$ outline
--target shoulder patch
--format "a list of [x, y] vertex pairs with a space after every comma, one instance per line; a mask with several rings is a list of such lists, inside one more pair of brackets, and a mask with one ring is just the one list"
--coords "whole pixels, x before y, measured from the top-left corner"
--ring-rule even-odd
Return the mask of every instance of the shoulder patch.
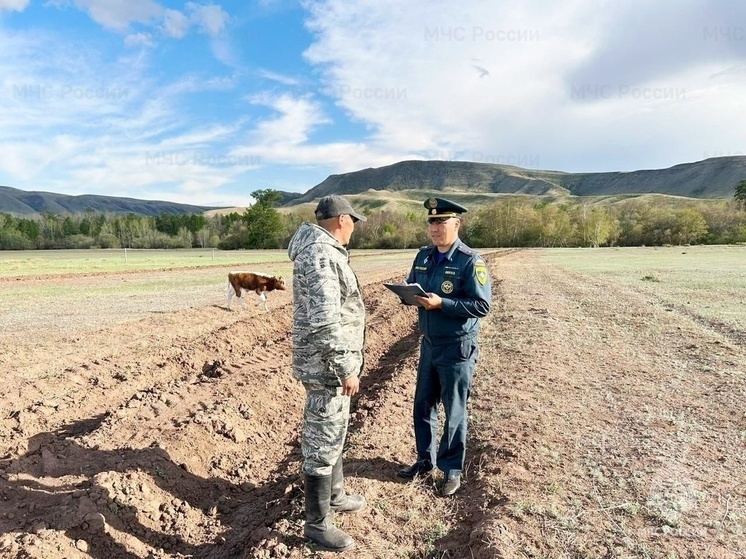
[[485, 262], [481, 259], [477, 259], [474, 266], [474, 270], [475, 276], [480, 285], [484, 285], [487, 283], [488, 275], [487, 268]]

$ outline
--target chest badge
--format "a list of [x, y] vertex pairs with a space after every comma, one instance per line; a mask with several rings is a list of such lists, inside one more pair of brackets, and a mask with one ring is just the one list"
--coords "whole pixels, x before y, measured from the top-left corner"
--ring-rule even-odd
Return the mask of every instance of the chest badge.
[[450, 281], [447, 280], [442, 283], [440, 287], [442, 292], [445, 294], [449, 294], [453, 292], [454, 288], [454, 284]]

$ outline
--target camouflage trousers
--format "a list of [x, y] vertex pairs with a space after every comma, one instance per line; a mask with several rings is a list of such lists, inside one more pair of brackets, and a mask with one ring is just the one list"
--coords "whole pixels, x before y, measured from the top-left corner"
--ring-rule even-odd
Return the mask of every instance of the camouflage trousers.
[[341, 457], [348, 427], [350, 412], [350, 397], [342, 395], [342, 388], [338, 386], [329, 386], [311, 383], [303, 383], [306, 390], [306, 397], [301, 438], [301, 448], [303, 459], [302, 473], [313, 476], [330, 476], [334, 465]]

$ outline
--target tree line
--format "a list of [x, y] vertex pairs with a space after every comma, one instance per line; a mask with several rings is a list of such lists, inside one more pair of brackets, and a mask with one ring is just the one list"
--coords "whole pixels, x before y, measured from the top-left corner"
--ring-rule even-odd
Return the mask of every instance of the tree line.
[[[630, 198], [620, 201], [575, 199], [571, 202], [523, 197], [510, 197], [464, 214], [461, 238], [472, 247], [583, 247], [746, 243], [746, 181], [741, 181], [733, 200], [685, 200], [661, 197], [649, 198]], [[46, 212], [37, 217], [26, 218], [0, 213], [0, 250], [112, 248], [168, 249], [179, 248], [258, 249], [279, 249], [287, 247], [289, 240], [303, 221], [315, 221], [311, 210], [279, 212], [276, 207], [282, 199], [279, 192], [268, 189], [251, 192], [257, 202], [241, 214], [237, 212], [207, 217], [201, 214], [146, 216], [97, 213], [90, 211], [80, 214], [58, 214]], [[415, 248], [429, 243], [424, 212], [379, 211], [366, 211], [368, 220], [357, 224], [350, 248]]]

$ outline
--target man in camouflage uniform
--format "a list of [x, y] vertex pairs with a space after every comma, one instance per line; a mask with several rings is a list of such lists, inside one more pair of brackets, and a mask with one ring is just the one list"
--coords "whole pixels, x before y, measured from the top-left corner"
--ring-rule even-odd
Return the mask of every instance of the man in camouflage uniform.
[[288, 252], [290, 259], [294, 261], [293, 284], [294, 317], [293, 322], [293, 376], [303, 383], [306, 393], [301, 447], [305, 482], [305, 536], [327, 550], [342, 551], [354, 546], [353, 538], [332, 524], [333, 512], [356, 512], [365, 506], [365, 497], [346, 494], [343, 487], [342, 451], [347, 432], [350, 410], [350, 397], [359, 391], [359, 375], [362, 368], [365, 319], [365, 310], [358, 281], [349, 264], [347, 248], [356, 221], [365, 221], [366, 217], [355, 212], [345, 198], [334, 195], [321, 198], [315, 212], [318, 225], [304, 222], [290, 241]]
[[[473, 375], [478, 356], [477, 336], [480, 319], [489, 313], [491, 300], [490, 278], [484, 260], [473, 250], [464, 244], [458, 236], [460, 217], [468, 209], [452, 201], [440, 198], [430, 198], [423, 203], [428, 212], [428, 232], [432, 245], [421, 248], [416, 256], [406, 283], [419, 283], [427, 293], [428, 297], [418, 297], [418, 322], [422, 337], [413, 412], [417, 455], [417, 460], [412, 466], [399, 470], [399, 475], [409, 479], [430, 474], [436, 465], [445, 474], [441, 493], [445, 496], [453, 495], [459, 488], [465, 459], [467, 432], [467, 403], [471, 390]], [[436, 448], [439, 403], [443, 404], [445, 419], [442, 436]]]

